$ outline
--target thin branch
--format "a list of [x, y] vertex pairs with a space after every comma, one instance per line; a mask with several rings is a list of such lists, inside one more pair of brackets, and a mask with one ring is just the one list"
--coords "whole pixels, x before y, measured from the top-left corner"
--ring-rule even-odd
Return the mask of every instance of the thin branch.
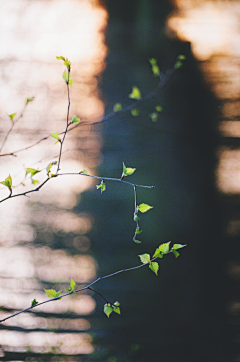
[[84, 290], [89, 289], [93, 291], [99, 295], [107, 302], [108, 302], [101, 294], [91, 288], [91, 286], [103, 279], [105, 279], [124, 272], [133, 270], [138, 269], [144, 266], [149, 265], [150, 262], [158, 258], [156, 257], [155, 257], [147, 263], [139, 265], [138, 266], [120, 270], [111, 274], [101, 277], [98, 278], [94, 281], [86, 286], [79, 289], [75, 291], [68, 292], [61, 296], [54, 298], [49, 299], [45, 301], [38, 303], [23, 310], [17, 312], [1, 320], [0, 319], [0, 323], [1, 323], [20, 314], [30, 310], [46, 303], [47, 303], [61, 299], [71, 294], [80, 292]]

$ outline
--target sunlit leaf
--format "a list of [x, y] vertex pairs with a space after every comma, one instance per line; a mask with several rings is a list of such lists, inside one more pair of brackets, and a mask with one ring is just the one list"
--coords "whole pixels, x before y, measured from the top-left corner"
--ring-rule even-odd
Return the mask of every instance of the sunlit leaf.
[[165, 243], [164, 243], [159, 246], [159, 248], [158, 248], [161, 253], [166, 254], [169, 252], [169, 245], [171, 242], [172, 241]]
[[115, 112], [118, 112], [122, 110], [122, 106], [121, 103], [116, 103], [113, 108], [114, 113]]
[[53, 132], [52, 134], [51, 132], [51, 136], [56, 139], [59, 140], [60, 140], [59, 136], [57, 132]]
[[135, 231], [135, 232], [137, 235], [141, 233], [142, 233], [142, 229], [139, 227], [137, 227]]
[[56, 56], [56, 59], [60, 59], [64, 61], [65, 61], [65, 57], [61, 56]]
[[56, 297], [59, 297], [61, 293], [61, 290], [56, 293]]
[[30, 98], [27, 98], [26, 103], [27, 105], [30, 101], [31, 102], [36, 98], [34, 96]]
[[26, 175], [29, 174], [31, 174], [31, 177], [40, 172], [39, 170], [32, 168], [27, 168], [26, 171]]
[[135, 239], [133, 239], [135, 243], [140, 244], [141, 242], [141, 241], [134, 238]]
[[150, 262], [150, 255], [145, 253], [146, 254], [138, 255], [142, 263], [145, 264]]
[[74, 280], [71, 278], [70, 284], [70, 288], [73, 290], [76, 284]]
[[129, 98], [139, 100], [141, 99], [141, 93], [138, 87], [134, 86], [132, 87], [132, 91], [129, 95]]
[[157, 275], [158, 275], [159, 265], [157, 262], [152, 262], [149, 264], [149, 268]]
[[104, 313], [107, 315], [108, 319], [111, 313], [112, 313], [113, 309], [110, 305], [109, 303], [108, 303], [104, 305]]
[[135, 172], [136, 168], [126, 167], [123, 161], [123, 167], [122, 178], [126, 176], [127, 176], [131, 175]]
[[188, 246], [185, 244], [186, 245], [179, 244], [175, 244], [172, 246], [172, 250], [178, 250], [179, 249]]
[[113, 310], [114, 312], [120, 315], [121, 313], [120, 308], [118, 307], [114, 307]]
[[62, 77], [67, 84], [72, 85], [72, 81], [73, 82], [71, 78], [70, 73], [65, 69], [63, 73]]
[[8, 115], [11, 120], [12, 122], [14, 118], [16, 114], [16, 113], [15, 113]]
[[9, 175], [4, 181], [0, 182], [2, 184], [10, 189], [11, 189], [12, 185], [12, 178], [10, 174]]
[[144, 213], [153, 208], [154, 207], [147, 204], [143, 203], [138, 206], [138, 210], [142, 213]]
[[139, 214], [134, 213], [134, 221], [136, 221], [140, 220], [139, 216], [137, 215]]
[[162, 112], [163, 109], [162, 106], [158, 105], [156, 105], [155, 108], [157, 112]]
[[32, 185], [37, 184], [40, 182], [37, 180], [33, 180], [32, 178], [31, 183], [34, 184]]
[[78, 124], [80, 123], [80, 118], [79, 118], [75, 115], [74, 115], [71, 121], [71, 123]]
[[157, 64], [157, 60], [153, 58], [151, 59], [149, 59], [149, 61], [152, 67], [152, 71], [154, 75], [155, 76], [159, 76], [160, 72], [159, 66]]
[[67, 57], [64, 62], [64, 64], [68, 69], [70, 72], [71, 64], [71, 63]]
[[101, 190], [101, 193], [106, 190], [106, 185], [104, 181], [103, 179], [99, 185], [96, 185], [96, 188]]
[[176, 250], [172, 249], [172, 252], [176, 258], [180, 255]]
[[87, 173], [89, 172], [85, 169], [83, 169], [81, 173], [85, 175], [89, 174]]
[[46, 290], [48, 289], [44, 289], [45, 292], [49, 298], [55, 298], [57, 293], [56, 290], [50, 289]]

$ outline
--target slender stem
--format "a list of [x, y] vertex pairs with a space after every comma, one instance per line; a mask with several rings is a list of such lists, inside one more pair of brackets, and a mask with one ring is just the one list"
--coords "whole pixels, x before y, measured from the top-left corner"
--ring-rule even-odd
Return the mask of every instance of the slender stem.
[[31, 306], [23, 310], [17, 312], [1, 320], [0, 319], [0, 323], [1, 323], [20, 314], [30, 310], [44, 304], [61, 299], [71, 294], [80, 292], [84, 290], [89, 289], [93, 291], [99, 295], [108, 303], [108, 301], [99, 293], [91, 288], [91, 286], [95, 284], [101, 280], [104, 279], [114, 276], [121, 273], [138, 269], [147, 265], [152, 261], [158, 258], [154, 257], [150, 262], [133, 267], [127, 269], [123, 269], [108, 275], [101, 277], [97, 278], [97, 279], [86, 286], [74, 291], [75, 292], [72, 291], [58, 297], [49, 299], [39, 303], [33, 306]]

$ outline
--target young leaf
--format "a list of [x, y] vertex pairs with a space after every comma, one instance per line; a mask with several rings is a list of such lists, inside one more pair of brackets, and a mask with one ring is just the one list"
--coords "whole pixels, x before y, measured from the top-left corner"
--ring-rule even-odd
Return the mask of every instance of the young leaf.
[[35, 299], [33, 299], [31, 303], [31, 307], [35, 307], [38, 303], [39, 302]]
[[122, 179], [126, 176], [132, 175], [135, 171], [137, 169], [135, 168], [126, 167], [123, 161], [123, 170], [121, 178]]
[[67, 57], [64, 62], [64, 64], [67, 68], [70, 73], [71, 63], [68, 59]]
[[29, 98], [27, 98], [26, 103], [27, 104], [35, 99], [34, 95], [33, 97]]
[[131, 111], [132, 116], [138, 116], [140, 112], [138, 108], [133, 108]]
[[49, 175], [51, 171], [52, 167], [52, 166], [57, 164], [57, 161], [53, 161], [55, 162], [52, 162], [48, 165], [46, 169], [47, 173], [47, 175]]
[[51, 132], [51, 136], [56, 139], [59, 140], [60, 140], [59, 136], [57, 132], [53, 132], [52, 134]]
[[50, 289], [46, 290], [45, 288], [44, 290], [45, 292], [49, 298], [55, 298], [57, 293], [56, 290]]
[[150, 255], [145, 253], [146, 254], [138, 255], [142, 263], [145, 264], [150, 262]]
[[26, 171], [26, 175], [30, 173], [31, 175], [31, 177], [35, 175], [40, 172], [39, 170], [31, 168], [27, 168]]
[[176, 250], [172, 249], [172, 252], [176, 258], [180, 255]]
[[72, 85], [73, 81], [72, 80], [69, 72], [65, 69], [63, 73], [62, 77], [67, 84]]
[[186, 246], [188, 245], [184, 244], [186, 245], [179, 244], [175, 244], [172, 246], [172, 250], [177, 250]]
[[11, 190], [12, 184], [12, 179], [10, 173], [9, 175], [4, 181], [0, 182], [2, 184], [7, 187]]
[[59, 297], [61, 293], [61, 290], [56, 293], [56, 297]]
[[70, 285], [71, 290], [73, 290], [76, 284], [74, 280], [71, 278]]
[[65, 57], [61, 56], [56, 56], [56, 59], [60, 59], [64, 61], [65, 61]]
[[171, 242], [161, 244], [159, 247], [160, 248], [158, 248], [161, 253], [166, 254], [169, 252], [169, 244], [172, 242], [170, 241]]
[[117, 300], [113, 305], [113, 311], [118, 314], [121, 314], [120, 307], [119, 309], [120, 304]]
[[116, 103], [113, 108], [114, 113], [115, 112], [118, 112], [122, 110], [122, 106], [121, 103]]
[[141, 241], [134, 238], [133, 237], [133, 241], [138, 244], [142, 243], [141, 242]]
[[154, 207], [147, 204], [143, 203], [138, 206], [138, 210], [142, 213], [144, 213], [151, 209], [152, 208]]
[[163, 109], [162, 106], [158, 105], [156, 105], [155, 108], [157, 112], [162, 112]]
[[85, 169], [84, 168], [81, 172], [81, 174], [88, 175], [88, 171]]
[[106, 190], [106, 185], [103, 179], [99, 185], [96, 185], [97, 190], [98, 189], [101, 189], [101, 193]]
[[75, 115], [74, 115], [71, 121], [71, 123], [75, 124], [79, 124], [80, 122], [80, 118], [79, 118]]
[[132, 87], [132, 91], [129, 95], [129, 98], [139, 100], [141, 99], [141, 93], [138, 87], [134, 86]]
[[113, 309], [110, 305], [109, 303], [108, 303], [104, 305], [104, 313], [107, 315], [108, 319], [111, 313], [112, 313]]
[[141, 233], [142, 233], [142, 229], [139, 227], [137, 227], [135, 231], [135, 232], [137, 235]]
[[13, 120], [14, 122], [14, 116], [15, 118], [16, 113], [15, 113], [8, 115], [12, 122]]
[[157, 275], [159, 274], [157, 274], [159, 269], [159, 264], [156, 262], [152, 262], [149, 264], [149, 268]]
[[162, 258], [163, 256], [163, 254], [159, 249], [158, 247], [155, 251], [154, 255], [153, 253], [153, 258], [156, 257]]
[[160, 72], [159, 66], [157, 64], [157, 60], [153, 58], [151, 59], [149, 59], [149, 61], [152, 67], [152, 71], [154, 75], [155, 76], [159, 76]]
[[134, 213], [134, 221], [136, 221], [140, 220], [140, 219], [137, 213]]
[[156, 112], [152, 112], [154, 113], [149, 114], [150, 119], [151, 117], [152, 122], [157, 122], [158, 118], [158, 113]]
[[37, 180], [33, 180], [32, 178], [31, 182], [33, 185], [39, 183], [39, 181]]

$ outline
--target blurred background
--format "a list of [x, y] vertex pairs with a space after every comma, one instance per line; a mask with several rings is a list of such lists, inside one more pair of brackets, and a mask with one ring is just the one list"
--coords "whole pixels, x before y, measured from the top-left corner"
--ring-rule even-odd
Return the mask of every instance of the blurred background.
[[[129, 181], [146, 185], [156, 185], [154, 190], [138, 189], [138, 202], [153, 205], [153, 209], [141, 217], [141, 245], [132, 242], [135, 226], [133, 219], [134, 195], [130, 186], [106, 181], [107, 190], [101, 194], [93, 179], [80, 176], [59, 177], [46, 184], [40, 192], [6, 201], [0, 204], [0, 319], [29, 306], [34, 297], [39, 301], [47, 299], [43, 289], [54, 288], [58, 290], [68, 288], [71, 276], [80, 288], [100, 276], [140, 264], [138, 254], [153, 253], [159, 244], [168, 241], [187, 245], [177, 260], [171, 254], [160, 261], [160, 270], [158, 278], [146, 267], [97, 282], [95, 289], [110, 301], [120, 301], [122, 315], [112, 314], [108, 320], [103, 311], [104, 300], [89, 291], [70, 296], [60, 301], [44, 305], [8, 320], [0, 325], [0, 358], [4, 361], [74, 361], [143, 362], [152, 360], [164, 362], [217, 361], [240, 361], [240, 297], [239, 292], [240, 262], [237, 250], [240, 231], [240, 157], [239, 148], [240, 126], [240, 29], [240, 5], [238, 1], [156, 0], [46, 0], [11, 0], [7, 2], [0, 0], [1, 7], [0, 20], [0, 181], [12, 174], [14, 194], [35, 187], [30, 178], [25, 178], [27, 166], [43, 171], [33, 178], [40, 182], [44, 179], [46, 166], [57, 158], [59, 149], [50, 138], [37, 143], [52, 132], [61, 132], [65, 128], [67, 108], [67, 89], [61, 77], [64, 67], [55, 55], [67, 56], [72, 62], [71, 117], [76, 114], [85, 123], [68, 134], [64, 146], [61, 171], [78, 172], [85, 168], [90, 174], [107, 177], [121, 177], [122, 163], [137, 169]], [[126, 113], [101, 124], [89, 125], [109, 113], [118, 101], [124, 106], [132, 103], [128, 97], [134, 84], [146, 95], [157, 85], [157, 79], [152, 74], [149, 59], [156, 58], [163, 74], [172, 67], [179, 53], [187, 56], [183, 67], [174, 74], [155, 99], [141, 106], [139, 117]], [[20, 115], [27, 98], [34, 97], [3, 146], [7, 132], [11, 126], [10, 113]], [[150, 115], [158, 104], [163, 108], [156, 123], [151, 121]], [[0, 185], [0, 199], [8, 195], [7, 187]]]

